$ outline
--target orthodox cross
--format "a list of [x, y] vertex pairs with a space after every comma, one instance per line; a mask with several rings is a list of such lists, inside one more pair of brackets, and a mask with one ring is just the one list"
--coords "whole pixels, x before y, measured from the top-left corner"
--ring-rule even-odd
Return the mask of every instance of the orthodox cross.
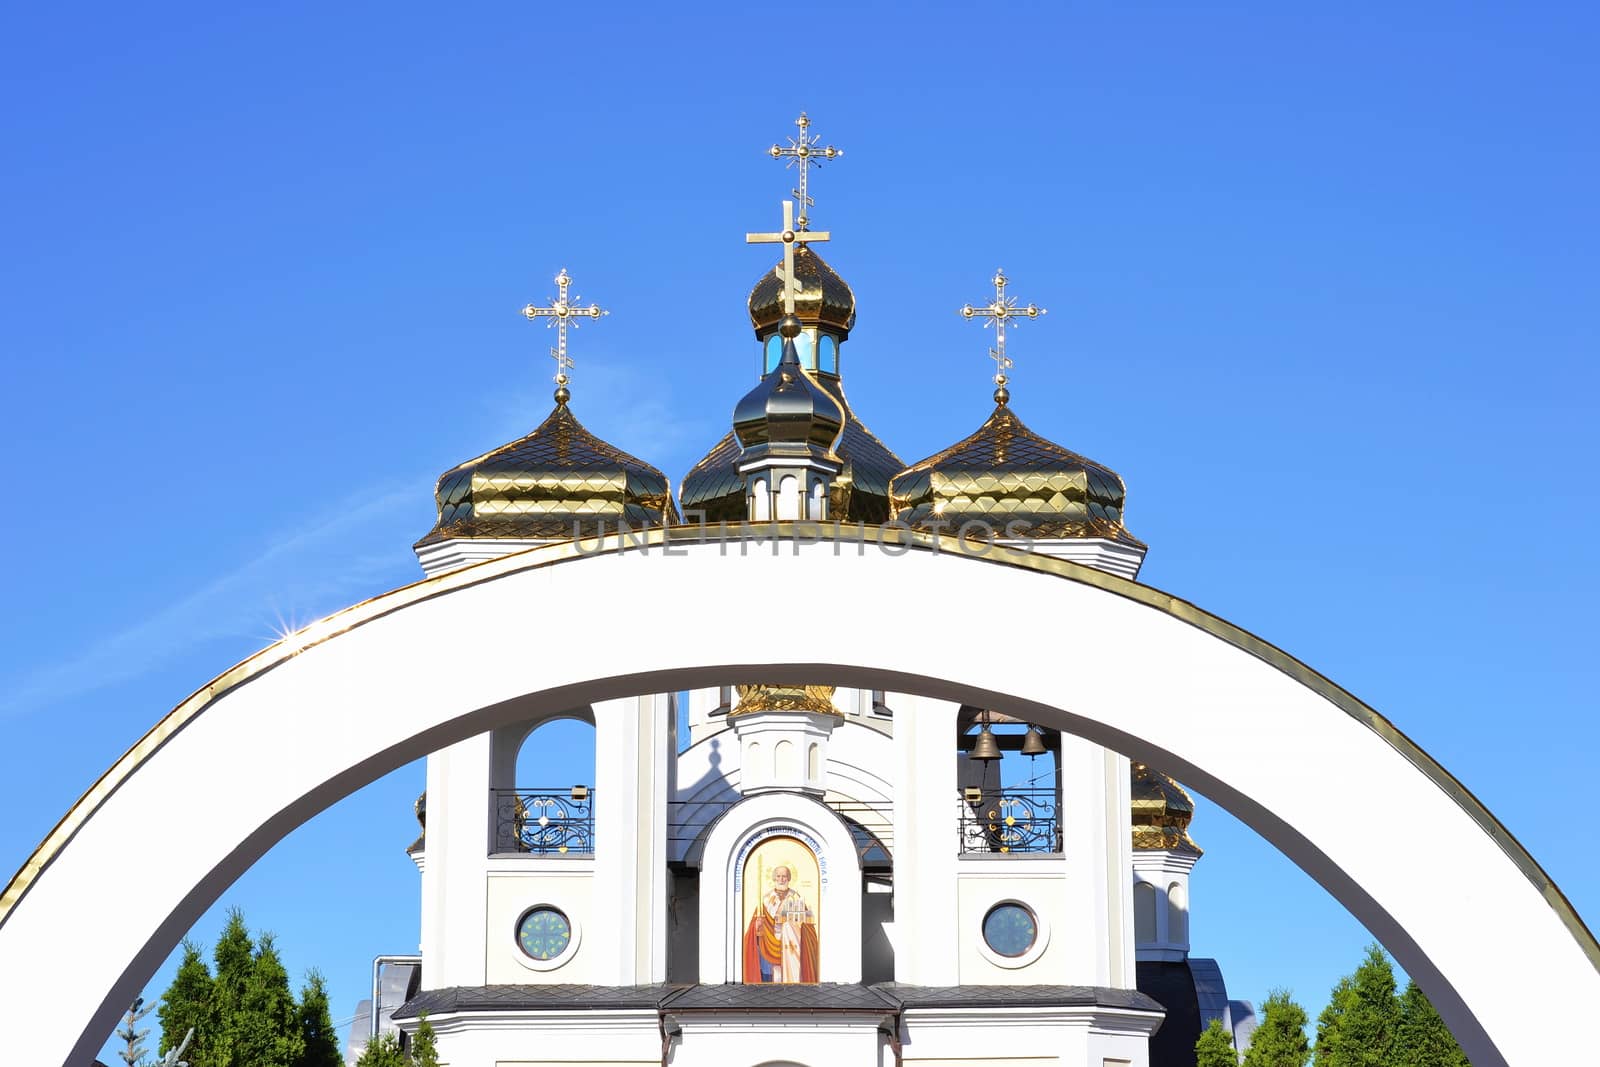
[[1031, 303], [1023, 307], [1017, 307], [1015, 298], [1006, 296], [1007, 279], [1002, 270], [998, 270], [992, 280], [996, 290], [995, 299], [989, 306], [977, 308], [968, 303], [958, 310], [965, 319], [982, 318], [985, 329], [993, 322], [996, 332], [996, 346], [990, 349], [990, 357], [996, 361], [997, 368], [994, 380], [997, 387], [996, 400], [1003, 403], [1000, 394], [1004, 393], [1008, 377], [1006, 373], [1014, 364], [1005, 351], [1005, 329], [1008, 322], [1016, 318], [1037, 318], [1047, 311]]
[[807, 133], [811, 122], [803, 111], [795, 123], [799, 129], [799, 138], [789, 138], [790, 145], [786, 148], [774, 143], [768, 151], [773, 159], [788, 159], [786, 166], [799, 168], [798, 188], [792, 191], [799, 206], [800, 214], [795, 228], [801, 231], [807, 230], [809, 225], [808, 209], [815, 203], [808, 193], [808, 167], [819, 166], [825, 160], [832, 160], [842, 157], [843, 151], [831, 145], [819, 146], [820, 136]]
[[554, 280], [558, 288], [558, 294], [549, 307], [538, 307], [531, 303], [522, 309], [522, 314], [531, 321], [540, 318], [549, 318], [548, 326], [556, 326], [558, 333], [558, 345], [550, 350], [557, 365], [555, 381], [559, 387], [565, 387], [568, 380], [567, 372], [573, 365], [567, 350], [567, 329], [570, 322], [575, 329], [579, 318], [597, 319], [609, 312], [591, 303], [587, 308], [578, 306], [578, 298], [569, 299], [568, 295], [571, 278], [563, 267]]
[[795, 299], [799, 288], [795, 274], [794, 253], [796, 244], [830, 241], [831, 233], [824, 231], [811, 232], [796, 228], [794, 217], [794, 202], [785, 199], [782, 203], [783, 211], [783, 231], [773, 233], [746, 233], [746, 243], [783, 243], [784, 306], [786, 316], [793, 316], [795, 312]]

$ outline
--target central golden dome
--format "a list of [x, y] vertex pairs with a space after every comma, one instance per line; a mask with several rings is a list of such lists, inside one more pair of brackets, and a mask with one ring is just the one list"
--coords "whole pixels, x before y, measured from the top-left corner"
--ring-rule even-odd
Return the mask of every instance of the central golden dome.
[[[820, 325], [836, 333], [842, 342], [856, 323], [856, 301], [850, 286], [808, 245], [801, 244], [794, 251], [795, 275], [799, 289], [795, 301], [795, 314], [805, 325]], [[758, 337], [763, 337], [774, 329], [785, 314], [784, 302], [783, 267], [781, 262], [760, 278], [749, 295], [748, 304], [752, 324]]]

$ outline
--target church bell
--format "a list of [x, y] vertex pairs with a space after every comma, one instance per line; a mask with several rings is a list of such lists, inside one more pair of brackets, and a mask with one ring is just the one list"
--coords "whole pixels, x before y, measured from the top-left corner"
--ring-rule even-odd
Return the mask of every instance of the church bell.
[[972, 760], [989, 761], [1000, 759], [1001, 755], [1000, 749], [989, 725], [985, 723], [982, 727], [968, 758]]
[[1038, 727], [1030, 725], [1025, 734], [1021, 747], [1021, 753], [1030, 757], [1046, 754], [1047, 749], [1043, 740], [1042, 733]]

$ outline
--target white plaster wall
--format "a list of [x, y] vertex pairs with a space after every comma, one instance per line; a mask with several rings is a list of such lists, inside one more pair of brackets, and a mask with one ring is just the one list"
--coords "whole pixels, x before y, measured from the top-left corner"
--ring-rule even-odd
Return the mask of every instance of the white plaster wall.
[[[1067, 895], [1060, 891], [1063, 879], [1093, 877], [1087, 872], [1069, 872], [1064, 858], [1058, 855], [1006, 854], [961, 856], [957, 879], [957, 926], [939, 932], [959, 944], [959, 983], [978, 985], [1024, 985], [1069, 984], [1073, 970], [1067, 958], [1067, 948], [1073, 941], [1065, 934], [1069, 925], [1082, 918], [1066, 911]], [[992, 907], [1007, 900], [1025, 903], [1035, 914], [1039, 932], [1034, 950], [1012, 961], [983, 950], [982, 921]]]
[[[442, 1067], [568, 1067], [577, 1063], [585, 1067], [634, 1067], [661, 1064], [658, 1013], [654, 1010], [601, 1010], [576, 1012], [498, 1013], [454, 1013], [430, 1017], [429, 1022], [435, 1029]], [[407, 1022], [406, 1029], [414, 1031], [416, 1022]]]
[[976, 1009], [907, 1009], [903, 1015], [902, 1067], [1015, 1067], [1041, 1065], [1100, 1067], [1108, 1060], [1125, 1062], [1131, 1067], [1149, 1067], [1148, 1038], [1160, 1021], [1160, 1014], [1091, 1007]]
[[888, 1067], [886, 1042], [880, 1037], [876, 1021], [818, 1013], [808, 1017], [756, 1015], [734, 1020], [688, 1015], [670, 1017], [680, 1032], [674, 1039], [670, 1067], [734, 1067], [776, 1065], [791, 1067]]
[[[603, 925], [616, 922], [615, 916], [595, 911], [594, 860], [590, 857], [516, 856], [491, 858], [485, 886], [485, 925], [473, 933], [486, 945], [486, 978], [484, 984], [516, 984], [604, 983], [605, 969], [593, 933]], [[515, 926], [524, 911], [541, 904], [553, 906], [566, 914], [573, 926], [575, 946], [558, 967], [532, 962], [517, 945]]]

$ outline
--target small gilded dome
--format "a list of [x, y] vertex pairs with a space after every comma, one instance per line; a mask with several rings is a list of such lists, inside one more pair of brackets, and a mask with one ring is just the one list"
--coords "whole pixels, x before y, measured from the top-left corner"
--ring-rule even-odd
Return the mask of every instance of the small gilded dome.
[[561, 390], [555, 409], [532, 433], [444, 473], [435, 489], [439, 520], [418, 546], [455, 538], [567, 540], [599, 534], [601, 522], [612, 533], [622, 524], [634, 529], [678, 521], [666, 478], [658, 469], [606, 443], [587, 431], [571, 412]]
[[764, 684], [736, 685], [739, 700], [728, 716], [734, 717], [761, 712], [802, 712], [826, 714], [841, 718], [844, 716], [831, 702], [836, 687], [823, 685], [783, 686]]
[[896, 520], [917, 528], [957, 533], [965, 522], [986, 522], [994, 537], [1055, 539], [1104, 538], [1144, 548], [1122, 525], [1125, 484], [1117, 474], [1030, 431], [1004, 401], [973, 435], [895, 475], [889, 490]]
[[[830, 455], [844, 425], [844, 415], [840, 405], [801, 368], [791, 334], [787, 334], [783, 347], [783, 356], [778, 366], [761, 380], [736, 406], [733, 419], [734, 431], [747, 459], [767, 455], [806, 456], [818, 451]], [[789, 323], [797, 334], [799, 325], [791, 319]]]
[[[799, 245], [794, 252], [795, 272], [799, 288], [795, 302], [795, 315], [806, 325], [821, 325], [834, 332], [843, 340], [855, 324], [856, 301], [851, 287], [808, 245]], [[784, 317], [783, 268], [781, 262], [757, 281], [748, 299], [750, 317], [758, 339], [766, 336]]]
[[1134, 760], [1131, 765], [1131, 818], [1133, 829], [1133, 848], [1137, 850], [1167, 850], [1187, 852], [1199, 855], [1203, 852], [1188, 835], [1188, 828], [1194, 813], [1194, 804], [1190, 795], [1174, 779]]

